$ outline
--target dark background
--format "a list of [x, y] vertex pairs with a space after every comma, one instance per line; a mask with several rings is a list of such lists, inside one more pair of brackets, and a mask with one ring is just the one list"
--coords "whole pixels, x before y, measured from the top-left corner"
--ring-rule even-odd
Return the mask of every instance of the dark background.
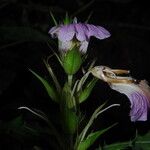
[[[96, 25], [101, 25], [110, 31], [112, 37], [101, 41], [91, 37], [91, 39], [88, 51], [90, 59], [97, 57], [96, 65], [106, 65], [115, 68], [130, 69], [132, 76], [140, 80], [145, 79], [150, 82], [150, 73], [149, 66], [150, 60], [149, 56], [150, 52], [150, 40], [149, 36], [150, 32], [150, 9], [147, 1], [129, 0], [97, 0], [93, 1], [83, 0], [5, 0], [1, 0], [0, 3], [0, 123], [5, 123], [21, 114], [17, 109], [20, 106], [28, 106], [32, 108], [36, 108], [50, 114], [52, 118], [55, 118], [56, 105], [49, 101], [48, 97], [41, 85], [27, 69], [31, 68], [42, 75], [46, 74], [42, 60], [52, 53], [47, 44], [49, 41], [53, 46], [56, 40], [52, 40], [48, 34], [49, 29], [54, 25], [50, 15], [50, 10], [54, 15], [59, 23], [64, 17], [67, 11], [70, 16], [78, 18], [78, 22], [84, 22], [91, 13], [92, 15], [88, 23]], [[82, 105], [84, 111], [88, 116], [93, 112], [96, 107], [106, 100], [109, 100], [109, 104], [116, 103], [122, 103], [121, 107], [118, 109], [113, 108], [112, 110], [107, 112], [96, 122], [95, 129], [108, 126], [112, 123], [119, 122], [119, 124], [104, 137], [107, 143], [118, 141], [130, 140], [134, 135], [136, 129], [142, 134], [146, 133], [149, 129], [149, 121], [145, 122], [131, 123], [128, 116], [129, 110], [129, 102], [126, 97], [112, 90], [103, 82], [99, 81], [93, 92], [93, 96], [89, 98], [88, 102]], [[16, 145], [16, 139], [8, 134], [0, 134], [1, 145], [7, 148], [8, 145]], [[59, 70], [54, 62], [51, 63], [59, 77], [63, 79]], [[30, 144], [26, 145], [30, 147], [34, 142], [28, 139]], [[21, 147], [18, 143], [18, 150]]]

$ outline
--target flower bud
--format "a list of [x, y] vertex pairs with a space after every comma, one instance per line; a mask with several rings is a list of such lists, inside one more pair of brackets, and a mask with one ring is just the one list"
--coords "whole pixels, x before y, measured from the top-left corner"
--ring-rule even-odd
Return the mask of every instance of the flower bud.
[[63, 59], [63, 66], [65, 71], [68, 75], [72, 75], [76, 73], [79, 69], [82, 63], [82, 60], [81, 55], [77, 47], [73, 47], [71, 50], [67, 51]]

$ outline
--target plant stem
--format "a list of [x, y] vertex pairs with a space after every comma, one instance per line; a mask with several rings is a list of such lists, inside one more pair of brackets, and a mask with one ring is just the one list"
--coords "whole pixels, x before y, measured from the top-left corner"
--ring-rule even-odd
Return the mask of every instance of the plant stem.
[[71, 90], [72, 84], [72, 80], [73, 76], [72, 75], [68, 75], [68, 84]]

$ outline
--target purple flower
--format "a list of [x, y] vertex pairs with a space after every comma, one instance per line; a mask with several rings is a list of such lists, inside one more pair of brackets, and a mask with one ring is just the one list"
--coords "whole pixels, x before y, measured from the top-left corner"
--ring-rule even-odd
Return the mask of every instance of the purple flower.
[[141, 80], [138, 84], [136, 80], [131, 77], [127, 77], [119, 76], [119, 74], [129, 74], [129, 70], [111, 69], [110, 68], [103, 66], [95, 66], [91, 71], [92, 74], [98, 78], [108, 83], [112, 89], [113, 89], [121, 93], [126, 95], [129, 99], [131, 104], [131, 108], [130, 113], [131, 121], [146, 121], [147, 119], [148, 108], [150, 107], [150, 88], [145, 80]]
[[76, 43], [79, 48], [80, 52], [84, 54], [87, 50], [89, 42], [91, 36], [93, 36], [99, 39], [104, 39], [110, 37], [110, 33], [104, 28], [100, 26], [95, 26], [90, 24], [78, 23], [71, 23], [73, 24], [63, 25], [55, 26], [50, 29], [49, 33], [53, 38], [57, 37], [59, 41], [59, 50], [66, 52], [67, 51], [72, 48]]

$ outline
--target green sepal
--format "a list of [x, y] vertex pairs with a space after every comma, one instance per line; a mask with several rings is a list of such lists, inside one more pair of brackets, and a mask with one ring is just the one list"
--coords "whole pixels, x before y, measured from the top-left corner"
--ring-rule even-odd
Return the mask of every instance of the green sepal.
[[72, 20], [68, 15], [67, 11], [65, 17], [63, 21], [64, 25], [66, 25], [71, 24]]
[[63, 59], [63, 67], [65, 71], [68, 75], [72, 75], [76, 73], [79, 69], [82, 63], [82, 60], [81, 55], [78, 48], [76, 47], [74, 47], [70, 50], [68, 50]]
[[58, 94], [52, 85], [49, 84], [48, 81], [47, 81], [39, 75], [32, 70], [30, 68], [29, 70], [36, 78], [37, 76], [37, 80], [38, 78], [44, 86], [48, 94], [53, 101], [58, 102]]
[[88, 83], [84, 89], [80, 92], [79, 99], [79, 103], [81, 103], [85, 101], [86, 99], [87, 101], [87, 99], [91, 93], [93, 88], [94, 88], [95, 85], [97, 81], [97, 79], [94, 79]]

